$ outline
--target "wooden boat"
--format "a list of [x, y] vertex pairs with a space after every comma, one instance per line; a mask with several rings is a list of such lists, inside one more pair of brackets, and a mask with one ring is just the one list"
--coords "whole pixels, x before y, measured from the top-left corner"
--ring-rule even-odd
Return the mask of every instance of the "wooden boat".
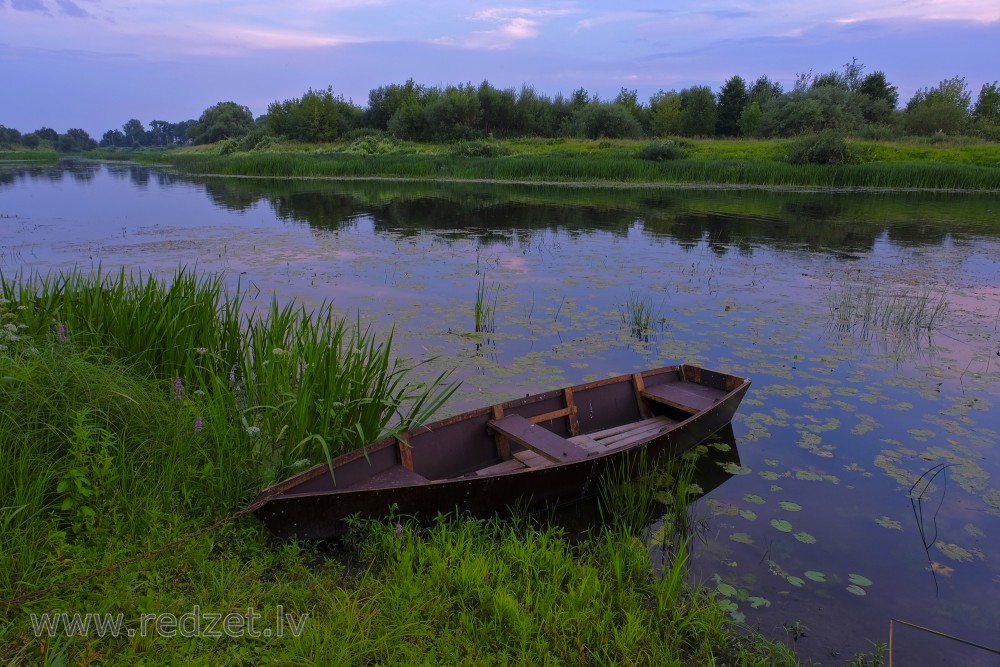
[[320, 539], [338, 537], [346, 531], [344, 519], [354, 514], [370, 517], [386, 516], [394, 506], [396, 513], [430, 518], [441, 512], [457, 511], [481, 516], [501, 512], [515, 504], [525, 505], [581, 499], [596, 492], [604, 471], [613, 467], [634, 470], [639, 459], [679, 455], [730, 423], [751, 382], [747, 379], [686, 364], [619, 376], [521, 398], [436, 421], [322, 463], [263, 490], [255, 502], [254, 514], [276, 535], [283, 538]]

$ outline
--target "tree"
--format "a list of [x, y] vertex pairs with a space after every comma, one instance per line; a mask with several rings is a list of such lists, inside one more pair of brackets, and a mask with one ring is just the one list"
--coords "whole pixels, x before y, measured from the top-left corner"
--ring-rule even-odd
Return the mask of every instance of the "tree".
[[110, 148], [124, 147], [129, 145], [125, 135], [121, 130], [114, 129], [105, 131], [99, 144], [102, 147], [112, 147]]
[[972, 111], [972, 123], [976, 133], [992, 141], [1000, 140], [1000, 90], [996, 81], [990, 84], [983, 84]]
[[650, 122], [649, 112], [638, 101], [638, 95], [637, 90], [630, 90], [622, 87], [614, 102], [628, 111], [636, 120], [645, 131], [649, 128]]
[[882, 71], [878, 71], [870, 73], [862, 79], [857, 89], [860, 96], [861, 113], [867, 123], [888, 123], [895, 112], [898, 105], [898, 89], [894, 86], [890, 85]]
[[750, 137], [758, 136], [760, 131], [763, 116], [763, 112], [759, 103], [754, 100], [742, 110], [738, 123], [740, 135]]
[[134, 148], [146, 144], [146, 131], [142, 123], [136, 119], [131, 119], [122, 126], [122, 130], [125, 137], [125, 145]]
[[22, 137], [20, 131], [0, 125], [0, 144], [6, 145], [19, 144], [21, 143]]
[[200, 117], [196, 125], [189, 129], [189, 136], [195, 144], [213, 143], [227, 138], [243, 136], [252, 130], [255, 126], [253, 115], [248, 108], [230, 101], [219, 103], [205, 110]]
[[681, 91], [681, 113], [680, 124], [681, 134], [688, 136], [710, 136], [714, 134], [716, 121], [716, 104], [714, 95], [708, 86], [695, 86]]
[[574, 125], [576, 130], [575, 135], [593, 139], [604, 138], [637, 138], [641, 136], [642, 130], [638, 122], [625, 107], [615, 103], [593, 102], [578, 110], [574, 117]]
[[681, 95], [675, 91], [665, 92], [661, 90], [649, 100], [649, 106], [651, 121], [651, 129], [653, 134], [660, 137], [680, 134], [681, 128]]
[[148, 145], [162, 148], [170, 145], [174, 143], [173, 128], [172, 124], [166, 121], [160, 120], [154, 120], [150, 122], [150, 128], [148, 133]]
[[756, 102], [761, 108], [769, 101], [782, 95], [783, 91], [782, 87], [779, 83], [771, 81], [767, 76], [760, 76], [752, 85], [748, 91], [748, 103]]
[[65, 134], [60, 136], [57, 149], [61, 152], [75, 152], [88, 150], [92, 150], [97, 147], [97, 142], [92, 139], [87, 132], [79, 128], [70, 128]]
[[53, 147], [55, 147], [59, 139], [58, 133], [53, 129], [46, 127], [42, 127], [33, 132], [40, 140], [40, 141], [48, 144]]
[[741, 114], [748, 103], [749, 97], [745, 81], [739, 76], [733, 76], [725, 82], [719, 93], [716, 117], [716, 133], [723, 136], [737, 136], [740, 132], [739, 122]]
[[860, 126], [861, 116], [855, 95], [844, 86], [827, 85], [806, 89], [798, 87], [789, 93], [773, 99], [763, 107], [758, 131], [765, 136], [790, 136], [806, 133], [815, 133], [825, 130], [851, 131]]
[[472, 138], [479, 133], [481, 114], [476, 89], [470, 84], [450, 86], [434, 95], [423, 110], [427, 131], [432, 139], [442, 141]]
[[363, 112], [340, 96], [335, 96], [330, 86], [326, 90], [316, 91], [310, 89], [300, 98], [270, 104], [267, 113], [263, 118], [263, 126], [268, 133], [299, 141], [310, 142], [328, 142], [336, 140], [360, 124]]
[[501, 90], [495, 88], [484, 80], [480, 85], [477, 91], [477, 95], [481, 114], [480, 121], [483, 133], [489, 136], [510, 136], [514, 133], [516, 116], [516, 90], [512, 88]]
[[962, 132], [969, 120], [969, 109], [971, 102], [971, 95], [964, 77], [955, 77], [942, 81], [937, 87], [918, 90], [907, 104], [904, 114], [907, 128], [912, 134], [929, 135], [937, 133], [954, 134]]
[[405, 106], [422, 106], [421, 102], [426, 96], [426, 89], [416, 84], [413, 79], [409, 79], [403, 84], [394, 84], [373, 89], [369, 93], [369, 103], [365, 115], [365, 122], [368, 126], [382, 130], [389, 130], [389, 124], [392, 118]]

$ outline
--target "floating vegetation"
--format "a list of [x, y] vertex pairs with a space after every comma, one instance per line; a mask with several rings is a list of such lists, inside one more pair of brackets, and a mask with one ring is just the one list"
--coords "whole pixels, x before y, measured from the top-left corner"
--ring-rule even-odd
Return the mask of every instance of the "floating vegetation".
[[973, 555], [967, 550], [954, 543], [948, 543], [938, 540], [934, 544], [938, 551], [951, 560], [969, 562], [973, 561]]
[[873, 582], [865, 576], [859, 574], [853, 573], [848, 574], [848, 580], [853, 584], [860, 586], [871, 586]]
[[777, 519], [773, 519], [770, 521], [770, 525], [781, 532], [790, 533], [793, 529], [792, 524], [786, 520]]
[[885, 528], [898, 530], [902, 530], [902, 525], [900, 521], [894, 520], [886, 516], [880, 516], [875, 519], [875, 522], [879, 525]]

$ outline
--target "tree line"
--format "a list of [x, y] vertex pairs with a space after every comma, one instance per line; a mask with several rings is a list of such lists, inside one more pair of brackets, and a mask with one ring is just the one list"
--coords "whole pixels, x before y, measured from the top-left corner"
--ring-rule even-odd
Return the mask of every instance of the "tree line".
[[81, 150], [98, 145], [111, 148], [168, 147], [189, 143], [202, 144], [240, 137], [251, 148], [270, 138], [307, 142], [332, 142], [367, 131], [380, 131], [401, 140], [440, 141], [526, 137], [628, 138], [679, 136], [694, 137], [788, 137], [831, 130], [871, 139], [891, 139], [909, 135], [968, 135], [991, 141], [1000, 141], [1000, 89], [995, 81], [982, 87], [975, 100], [964, 77], [955, 77], [918, 91], [900, 108], [898, 92], [882, 71], [867, 72], [855, 58], [838, 71], [799, 74], [789, 91], [764, 75], [751, 82], [734, 75], [716, 92], [706, 85], [656, 93], [643, 104], [635, 91], [623, 88], [613, 100], [603, 100], [580, 87], [569, 96], [539, 94], [532, 86], [499, 89], [485, 81], [478, 85], [423, 86], [410, 80], [373, 89], [364, 108], [327, 89], [309, 90], [298, 98], [272, 102], [264, 115], [255, 119], [248, 108], [233, 102], [222, 102], [206, 109], [198, 119], [174, 123], [154, 119], [147, 130], [138, 119], [131, 119], [119, 129], [110, 129], [96, 143], [83, 130], [73, 129], [61, 136], [47, 127], [25, 135], [0, 126], [0, 144], [49, 145], [60, 150]]

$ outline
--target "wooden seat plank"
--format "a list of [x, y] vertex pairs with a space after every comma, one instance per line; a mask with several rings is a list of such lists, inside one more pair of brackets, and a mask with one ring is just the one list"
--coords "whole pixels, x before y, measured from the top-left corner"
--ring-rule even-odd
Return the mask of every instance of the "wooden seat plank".
[[588, 452], [579, 446], [516, 414], [512, 414], [489, 422], [490, 428], [522, 446], [532, 450], [552, 461], [557, 463], [577, 461], [588, 458]]
[[694, 388], [702, 386], [688, 383], [672, 383], [651, 386], [644, 389], [641, 393], [645, 398], [681, 409], [694, 414], [712, 406], [726, 394], [709, 389], [698, 390]]

